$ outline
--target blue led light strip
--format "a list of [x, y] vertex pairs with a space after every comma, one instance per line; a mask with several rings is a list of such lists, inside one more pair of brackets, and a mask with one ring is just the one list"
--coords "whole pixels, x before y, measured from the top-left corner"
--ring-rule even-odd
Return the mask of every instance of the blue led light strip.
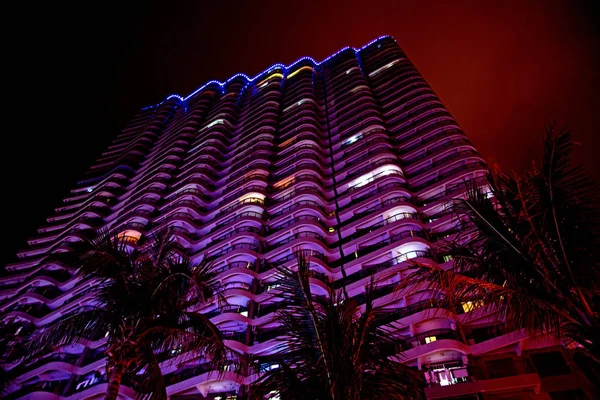
[[252, 82], [264, 74], [272, 71], [273, 69], [278, 68], [288, 69], [292, 68], [299, 63], [306, 60], [311, 61], [316, 66], [326, 62], [340, 53], [349, 49], [353, 50], [357, 53], [380, 40], [388, 38], [394, 40], [391, 36], [385, 35], [379, 37], [363, 46], [359, 49], [349, 47], [345, 47], [324, 59], [320, 62], [316, 62], [312, 57], [303, 57], [297, 60], [288, 66], [278, 63], [272, 65], [252, 78], [249, 77], [245, 74], [239, 73], [232, 76], [224, 82], [221, 82], [214, 80], [209, 81], [197, 89], [186, 97], [175, 94], [168, 95], [167, 98], [160, 103], [142, 108], [142, 111], [156, 107], [158, 107], [170, 99], [175, 98], [183, 102], [195, 95], [211, 84], [218, 84], [222, 88], [231, 81], [237, 78], [243, 78], [247, 80], [247, 84]]

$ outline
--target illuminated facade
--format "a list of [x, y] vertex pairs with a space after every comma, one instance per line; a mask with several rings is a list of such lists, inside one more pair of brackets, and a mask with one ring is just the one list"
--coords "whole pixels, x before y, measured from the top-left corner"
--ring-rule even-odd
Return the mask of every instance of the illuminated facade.
[[[404, 361], [422, 372], [427, 382], [426, 398], [499, 399], [508, 394], [529, 399], [550, 399], [548, 392], [578, 393], [580, 384], [559, 343], [545, 337], [530, 337], [510, 330], [493, 315], [478, 315], [465, 304], [463, 309], [441, 314], [429, 300], [437, 295], [426, 291], [405, 295], [393, 295], [392, 288], [407, 275], [408, 260], [447, 265], [453, 261], [439, 251], [439, 242], [461, 231], [460, 218], [448, 211], [450, 199], [464, 195], [466, 180], [482, 184], [487, 166], [454, 120], [393, 39], [384, 36], [358, 50], [346, 48], [319, 63], [306, 57], [289, 66], [275, 65], [253, 78], [238, 74], [223, 83], [211, 81], [187, 97], [173, 96], [140, 112], [91, 169], [89, 173], [19, 255], [19, 261], [6, 267], [11, 274], [0, 279], [3, 318], [19, 318], [25, 330], [43, 326], [89, 301], [91, 288], [57, 265], [48, 264], [43, 257], [78, 239], [86, 231], [108, 226], [138, 237], [171, 225], [192, 258], [212, 260], [231, 306], [218, 310], [214, 304], [203, 309], [222, 330], [230, 347], [243, 354], [270, 354], [279, 331], [271, 316], [277, 307], [270, 293], [275, 264], [293, 267], [298, 252], [304, 253], [314, 273], [313, 291], [323, 293], [323, 280], [339, 288], [345, 284], [350, 297], [361, 296], [372, 273], [379, 279], [377, 304], [387, 308], [403, 339]], [[90, 338], [89, 343], [68, 348], [32, 363], [18, 381], [12, 398], [75, 399], [102, 397], [106, 389], [102, 338]], [[229, 371], [217, 378], [201, 360], [190, 359], [163, 367], [171, 399], [235, 399], [240, 387], [254, 378]], [[124, 399], [134, 395], [125, 383], [120, 392]], [[348, 278], [343, 279], [340, 266], [344, 266]]]

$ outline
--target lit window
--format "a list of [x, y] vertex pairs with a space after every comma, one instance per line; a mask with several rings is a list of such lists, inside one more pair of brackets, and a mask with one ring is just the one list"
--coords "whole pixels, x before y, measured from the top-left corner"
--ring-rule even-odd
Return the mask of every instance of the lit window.
[[268, 286], [267, 284], [266, 291], [267, 291], [271, 290], [280, 286], [282, 285], [279, 284], [269, 284]]
[[462, 302], [461, 305], [465, 313], [472, 311], [484, 305], [483, 301], [479, 300], [480, 301], [472, 301]]
[[243, 311], [239, 313], [241, 315], [245, 317], [248, 317], [248, 311]]
[[355, 93], [360, 90], [364, 89], [368, 89], [369, 88], [365, 85], [360, 85], [354, 88], [349, 92], [354, 93]]
[[380, 177], [385, 176], [392, 174], [400, 174], [398, 167], [390, 165], [385, 165], [380, 167], [373, 171], [360, 177], [349, 184], [349, 188], [359, 188], [367, 184], [375, 179]]
[[436, 341], [437, 340], [436, 336], [428, 336], [430, 337], [425, 337], [425, 343], [431, 343]]
[[276, 73], [274, 74], [269, 76], [265, 79], [262, 81], [258, 83], [259, 88], [260, 87], [264, 86], [265, 83], [268, 83], [269, 80], [276, 77], [282, 78], [284, 76], [280, 73]]
[[122, 241], [134, 244], [138, 242], [141, 236], [141, 233], [137, 231], [133, 230], [126, 230], [118, 234], [118, 239]]
[[282, 189], [288, 186], [294, 182], [296, 178], [294, 177], [296, 176], [291, 176], [273, 185], [273, 188], [277, 190]]
[[217, 124], [222, 124], [225, 122], [221, 119], [218, 119], [209, 124], [206, 128], [209, 128]]
[[89, 187], [91, 188], [87, 188], [87, 192], [89, 193], [93, 191], [93, 188]]
[[294, 76], [300, 72], [304, 70], [313, 70], [313, 68], [309, 66], [305, 66], [295, 71], [289, 75], [288, 75], [286, 79], [292, 78]]
[[293, 143], [296, 139], [296, 137], [294, 137], [287, 140], [279, 145], [280, 148], [284, 148], [288, 146]]
[[328, 230], [330, 233], [335, 231], [335, 228], [333, 227], [329, 227]]
[[358, 134], [351, 137], [347, 140], [344, 143], [345, 146], [349, 145], [353, 143], [362, 138], [362, 134]]
[[383, 71], [391, 67], [400, 61], [400, 59], [397, 59], [389, 63], [370, 73], [369, 76], [371, 77], [376, 75], [382, 71]]
[[447, 262], [453, 260], [453, 256], [451, 255], [444, 255], [442, 258], [444, 262]]

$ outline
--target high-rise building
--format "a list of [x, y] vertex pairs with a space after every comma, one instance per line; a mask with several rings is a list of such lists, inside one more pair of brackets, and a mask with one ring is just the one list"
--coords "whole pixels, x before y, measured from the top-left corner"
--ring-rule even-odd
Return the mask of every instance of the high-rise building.
[[[388, 310], [403, 340], [404, 362], [423, 373], [428, 399], [536, 399], [573, 398], [582, 394], [581, 384], [563, 347], [550, 337], [530, 337], [523, 332], [515, 332], [495, 315], [472, 316], [471, 305], [445, 313], [436, 312], [435, 293], [425, 291], [397, 296], [391, 289], [408, 275], [409, 260], [447, 265], [453, 261], [440, 250], [439, 242], [461, 231], [461, 217], [450, 211], [450, 199], [464, 195], [467, 181], [483, 186], [487, 166], [445, 107], [391, 37], [382, 37], [359, 49], [344, 48], [321, 62], [305, 57], [288, 66], [274, 65], [253, 78], [238, 74], [223, 82], [210, 81], [187, 97], [174, 95], [139, 112], [45, 224], [0, 279], [2, 318], [20, 320], [24, 330], [38, 329], [89, 301], [92, 288], [46, 258], [87, 232], [108, 226], [136, 239], [171, 225], [191, 258], [206, 258], [212, 261], [229, 304], [225, 309], [213, 304], [202, 309], [223, 332], [230, 347], [244, 354], [269, 354], [279, 331], [271, 316], [278, 307], [270, 293], [275, 264], [293, 267], [298, 253], [304, 253], [315, 276], [311, 281], [317, 293], [326, 281], [339, 288], [344, 284], [350, 297], [361, 297], [372, 274], [379, 280], [376, 303]], [[87, 342], [32, 362], [18, 379], [10, 398], [77, 399], [101, 397], [105, 390], [103, 338], [92, 338]], [[163, 365], [171, 399], [235, 399], [241, 385], [252, 379], [229, 370], [216, 378], [200, 360]], [[120, 390], [124, 399], [134, 395], [126, 384]], [[348, 276], [342, 278], [341, 265]]]

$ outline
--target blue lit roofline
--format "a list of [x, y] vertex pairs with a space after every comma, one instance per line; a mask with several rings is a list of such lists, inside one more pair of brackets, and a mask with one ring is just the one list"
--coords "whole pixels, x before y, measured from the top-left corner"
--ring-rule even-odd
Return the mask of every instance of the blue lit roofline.
[[260, 77], [265, 73], [270, 71], [275, 68], [279, 68], [288, 69], [292, 68], [297, 64], [303, 61], [308, 60], [314, 64], [319, 65], [327, 61], [342, 52], [351, 49], [357, 53], [380, 40], [388, 38], [395, 41], [395, 39], [388, 35], [384, 35], [375, 39], [358, 49], [349, 47], [345, 47], [324, 59], [320, 62], [316, 62], [312, 57], [302, 57], [286, 67], [285, 65], [278, 63], [272, 65], [252, 78], [249, 77], [245, 74], [239, 73], [232, 76], [224, 82], [221, 82], [214, 80], [209, 81], [184, 98], [180, 95], [174, 94], [167, 96], [167, 98], [160, 103], [142, 108], [143, 111], [151, 108], [158, 107], [170, 99], [175, 98], [183, 102], [186, 101], [208, 86], [215, 83], [222, 87], [224, 86], [234, 79], [241, 77], [246, 79], [249, 83]]

